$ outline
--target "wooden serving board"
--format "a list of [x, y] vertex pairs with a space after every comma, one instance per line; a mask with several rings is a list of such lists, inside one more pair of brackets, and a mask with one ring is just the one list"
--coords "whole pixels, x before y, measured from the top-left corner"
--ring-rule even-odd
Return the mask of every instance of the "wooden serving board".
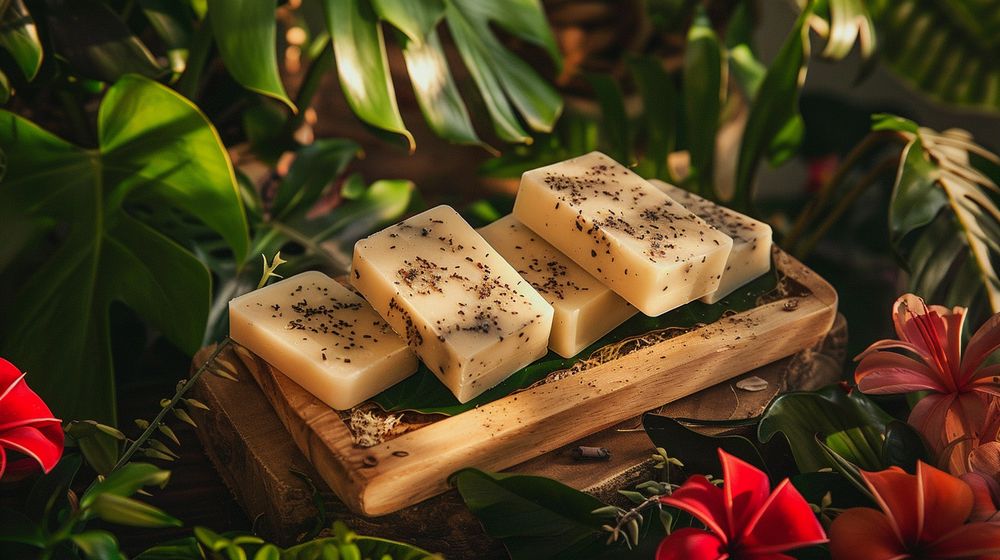
[[349, 428], [340, 415], [255, 355], [239, 347], [235, 353], [253, 375], [299, 449], [334, 492], [353, 512], [373, 516], [391, 513], [448, 490], [447, 476], [465, 466], [495, 471], [505, 469], [654, 408], [815, 345], [828, 333], [836, 315], [837, 293], [827, 282], [790, 256], [776, 249], [773, 257], [778, 272], [804, 288], [804, 292], [737, 313], [555, 381], [540, 384], [460, 414], [430, 423], [371, 448], [356, 446]]

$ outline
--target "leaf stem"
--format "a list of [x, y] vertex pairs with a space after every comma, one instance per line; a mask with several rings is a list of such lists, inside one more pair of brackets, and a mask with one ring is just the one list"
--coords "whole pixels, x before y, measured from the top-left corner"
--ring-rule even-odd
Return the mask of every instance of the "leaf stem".
[[187, 380], [183, 380], [177, 389], [173, 397], [166, 406], [163, 406], [158, 414], [150, 423], [141, 435], [131, 443], [110, 471], [114, 472], [129, 462], [131, 458], [153, 434], [163, 422], [166, 415], [173, 409], [186, 393], [215, 360], [231, 343], [231, 339], [227, 337], [219, 344], [212, 353]]
[[305, 113], [318, 89], [323, 76], [332, 66], [334, 61], [334, 55], [331, 42], [328, 37], [323, 43], [320, 54], [310, 64], [294, 101], [295, 105], [300, 110], [290, 113], [285, 125], [284, 136], [290, 138], [303, 122], [305, 117]]
[[805, 229], [820, 213], [829, 203], [836, 190], [847, 177], [849, 172], [870, 152], [880, 147], [891, 140], [899, 140], [903, 139], [901, 135], [894, 131], [875, 131], [870, 133], [850, 151], [833, 176], [809, 202], [798, 216], [792, 229], [784, 238], [783, 245], [789, 250], [793, 250], [800, 237], [804, 234]]
[[867, 190], [885, 172], [895, 169], [898, 164], [898, 155], [885, 159], [863, 177], [849, 190], [845, 196], [841, 197], [831, 211], [827, 213], [825, 218], [816, 229], [797, 246], [793, 252], [797, 259], [804, 259], [814, 248], [817, 243], [851, 206], [863, 192]]

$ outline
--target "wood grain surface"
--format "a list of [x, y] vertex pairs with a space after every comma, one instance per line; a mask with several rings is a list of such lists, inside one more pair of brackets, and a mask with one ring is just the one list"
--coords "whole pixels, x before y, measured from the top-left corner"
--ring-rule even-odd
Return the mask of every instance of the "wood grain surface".
[[[241, 368], [239, 383], [208, 375], [194, 389], [198, 398], [210, 406], [210, 411], [195, 411], [205, 452], [258, 534], [284, 545], [293, 545], [318, 525], [336, 518], [344, 521], [361, 534], [370, 534], [410, 542], [452, 558], [506, 558], [502, 548], [484, 534], [477, 520], [467, 509], [454, 489], [392, 514], [373, 518], [353, 513], [329, 489], [289, 437], [269, 402], [245, 369]], [[846, 344], [846, 324], [840, 316], [824, 343], [656, 409], [660, 413], [672, 416], [714, 420], [751, 417], [760, 414], [773, 397], [787, 390], [816, 388], [840, 379]], [[620, 499], [616, 492], [650, 477], [652, 444], [640, 428], [641, 418], [637, 416], [506, 470], [512, 472], [550, 477], [591, 493], [611, 504]], [[572, 460], [570, 450], [579, 444], [611, 449], [610, 461], [584, 462]], [[741, 378], [757, 375], [769, 382], [764, 391], [748, 392], [734, 387]], [[318, 519], [321, 507], [328, 518]]]

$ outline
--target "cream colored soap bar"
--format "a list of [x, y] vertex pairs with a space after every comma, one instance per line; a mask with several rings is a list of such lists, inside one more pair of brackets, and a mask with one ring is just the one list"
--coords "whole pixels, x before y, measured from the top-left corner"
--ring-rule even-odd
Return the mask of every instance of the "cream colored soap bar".
[[406, 344], [358, 294], [320, 272], [311, 270], [231, 300], [229, 304], [230, 337], [259, 356], [331, 407], [342, 410], [355, 406], [414, 373], [418, 365], [416, 357]]
[[554, 310], [490, 245], [450, 207], [438, 206], [359, 241], [355, 246], [351, 281], [396, 332], [403, 336], [422, 360], [462, 402], [466, 402], [545, 354]]
[[554, 316], [548, 347], [563, 357], [572, 357], [636, 313], [636, 309], [559, 251], [521, 223], [512, 215], [508, 215], [478, 230], [490, 245], [500, 253], [554, 308]]
[[513, 213], [523, 223], [645, 314], [655, 316], [718, 290], [733, 240], [708, 224], [635, 174], [598, 151], [586, 155], [523, 173]]
[[716, 291], [701, 298], [704, 303], [716, 303], [739, 287], [769, 271], [771, 260], [772, 231], [769, 225], [712, 202], [673, 185], [654, 179], [651, 183], [686, 208], [733, 239], [733, 245], [719, 287]]

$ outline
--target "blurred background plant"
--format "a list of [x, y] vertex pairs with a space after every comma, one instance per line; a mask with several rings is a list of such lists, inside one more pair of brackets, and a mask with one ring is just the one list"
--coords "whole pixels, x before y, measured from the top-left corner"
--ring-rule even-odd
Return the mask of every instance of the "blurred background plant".
[[[473, 219], [488, 220], [506, 211], [520, 171], [595, 149], [606, 151], [648, 177], [662, 178], [766, 219], [781, 245], [835, 282], [859, 347], [889, 328], [881, 313], [903, 287], [945, 305], [969, 305], [973, 324], [1000, 308], [1000, 289], [995, 266], [1000, 228], [996, 199], [997, 158], [991, 150], [1000, 100], [1000, 0], [974, 2], [823, 0], [794, 3], [740, 0], [516, 1], [459, 0], [292, 0], [280, 2], [121, 0], [1, 0], [0, 10], [0, 147], [5, 158], [0, 194], [0, 351], [34, 374], [34, 385], [62, 418], [116, 422], [116, 397], [175, 382], [194, 350], [224, 334], [226, 301], [255, 282], [260, 256], [282, 251], [288, 273], [318, 267], [341, 273], [353, 240], [430, 202], [456, 203]], [[872, 83], [900, 94], [890, 99], [854, 96]], [[955, 121], [987, 136], [921, 127], [916, 122], [946, 129]], [[810, 86], [815, 73], [833, 89], [833, 95]]]

